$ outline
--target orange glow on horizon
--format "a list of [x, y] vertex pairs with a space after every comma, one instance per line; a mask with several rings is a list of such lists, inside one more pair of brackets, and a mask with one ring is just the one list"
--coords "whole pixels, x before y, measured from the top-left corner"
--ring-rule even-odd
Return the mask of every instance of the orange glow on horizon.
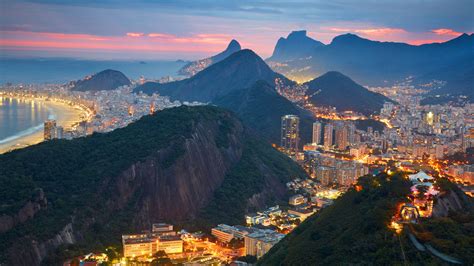
[[74, 49], [89, 50], [133, 51], [164, 52], [195, 52], [214, 53], [222, 51], [232, 38], [226, 35], [212, 34], [199, 34], [186, 37], [180, 37], [168, 34], [154, 33], [149, 34], [128, 32], [125, 36], [103, 36], [84, 34], [73, 34], [42, 32], [10, 31], [0, 31], [0, 47], [12, 50], [36, 50], [53, 49], [70, 50]]

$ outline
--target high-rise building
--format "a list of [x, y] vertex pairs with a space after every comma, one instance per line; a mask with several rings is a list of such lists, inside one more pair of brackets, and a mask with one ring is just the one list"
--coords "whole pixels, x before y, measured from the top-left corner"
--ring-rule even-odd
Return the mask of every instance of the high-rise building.
[[65, 138], [64, 137], [64, 128], [61, 126], [57, 126], [55, 131], [55, 135], [54, 138], [61, 139]]
[[294, 115], [286, 115], [281, 118], [281, 145], [289, 155], [296, 155], [298, 150], [299, 140], [299, 117]]
[[56, 131], [56, 121], [54, 120], [48, 120], [44, 122], [44, 140], [52, 140], [54, 137], [55, 139]]
[[356, 139], [356, 127], [354, 123], [350, 122], [348, 125], [349, 135], [349, 145], [351, 145], [356, 144], [357, 140]]
[[336, 125], [335, 132], [335, 144], [338, 150], [345, 150], [348, 145], [349, 141], [349, 127], [344, 123], [339, 123]]
[[328, 150], [329, 149], [332, 147], [333, 143], [333, 134], [334, 128], [332, 124], [326, 124], [324, 127], [324, 149]]
[[313, 124], [312, 131], [312, 143], [317, 145], [321, 143], [322, 129], [322, 123], [318, 122], [314, 122]]

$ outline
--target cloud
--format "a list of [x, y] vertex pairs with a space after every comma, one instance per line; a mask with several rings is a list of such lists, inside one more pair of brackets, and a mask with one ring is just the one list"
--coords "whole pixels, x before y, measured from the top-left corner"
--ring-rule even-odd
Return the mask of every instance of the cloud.
[[129, 32], [121, 36], [105, 36], [85, 34], [54, 33], [46, 32], [10, 31], [0, 31], [0, 49], [5, 50], [38, 51], [45, 50], [78, 51], [103, 51], [126, 52], [132, 53], [137, 52], [162, 53], [166, 52], [171, 54], [182, 53], [194, 54], [198, 53], [207, 54], [211, 54], [222, 51], [231, 39], [227, 34], [210, 34], [204, 33], [180, 37], [173, 35], [162, 33], [147, 33]]
[[367, 29], [361, 29], [355, 30], [356, 33], [360, 33], [369, 36], [383, 36], [393, 34], [397, 34], [406, 33], [407, 31], [403, 29], [397, 28], [369, 28]]
[[369, 28], [361, 28], [347, 27], [343, 28], [339, 27], [326, 27], [327, 30], [340, 33], [347, 32], [359, 33], [360, 34], [370, 36], [382, 36], [391, 34], [395, 34], [406, 33], [407, 31], [403, 29], [399, 28], [395, 28], [383, 27], [379, 28], [375, 27]]
[[175, 36], [175, 35], [160, 33], [151, 33], [147, 34], [148, 37], [153, 38], [174, 38]]
[[134, 32], [130, 32], [126, 33], [126, 36], [131, 37], [143, 37], [144, 35], [144, 33]]
[[443, 35], [454, 36], [458, 36], [462, 34], [461, 32], [454, 31], [453, 29], [443, 28], [438, 28], [440, 29], [435, 29], [431, 31], [437, 35]]

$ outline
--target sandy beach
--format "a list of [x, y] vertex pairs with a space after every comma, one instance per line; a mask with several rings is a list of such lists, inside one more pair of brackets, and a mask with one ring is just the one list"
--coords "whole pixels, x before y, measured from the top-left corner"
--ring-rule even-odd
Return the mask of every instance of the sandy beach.
[[[83, 115], [83, 111], [73, 106], [68, 105], [64, 103], [48, 101], [43, 101], [43, 104], [50, 108], [56, 119], [57, 125], [63, 126], [65, 129], [69, 128], [74, 124], [82, 120]], [[30, 134], [25, 135], [7, 142], [0, 144], [0, 154], [16, 149], [25, 147], [39, 143], [43, 141], [43, 127], [39, 127]]]

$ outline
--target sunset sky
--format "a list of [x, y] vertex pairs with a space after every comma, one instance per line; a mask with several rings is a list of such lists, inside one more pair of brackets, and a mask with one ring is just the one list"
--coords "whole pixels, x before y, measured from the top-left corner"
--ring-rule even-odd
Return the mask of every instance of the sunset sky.
[[0, 21], [0, 52], [2, 57], [66, 57], [96, 59], [192, 59], [204, 57], [223, 50], [229, 41], [234, 38], [245, 48], [253, 49], [264, 58], [270, 56], [279, 37], [286, 37], [291, 30], [306, 29], [310, 37], [329, 44], [333, 37], [349, 32], [372, 40], [405, 42], [415, 44], [447, 41], [464, 32], [470, 33], [474, 31], [474, 0], [406, 0], [392, 1], [360, 0], [356, 1], [342, 0], [329, 1], [323, 0], [285, 0], [267, 1], [261, 0], [225, 1], [196, 0], [136, 1], [116, 1], [108, 0], [95, 3], [84, 1], [37, 0], [27, 1], [1, 0]]

